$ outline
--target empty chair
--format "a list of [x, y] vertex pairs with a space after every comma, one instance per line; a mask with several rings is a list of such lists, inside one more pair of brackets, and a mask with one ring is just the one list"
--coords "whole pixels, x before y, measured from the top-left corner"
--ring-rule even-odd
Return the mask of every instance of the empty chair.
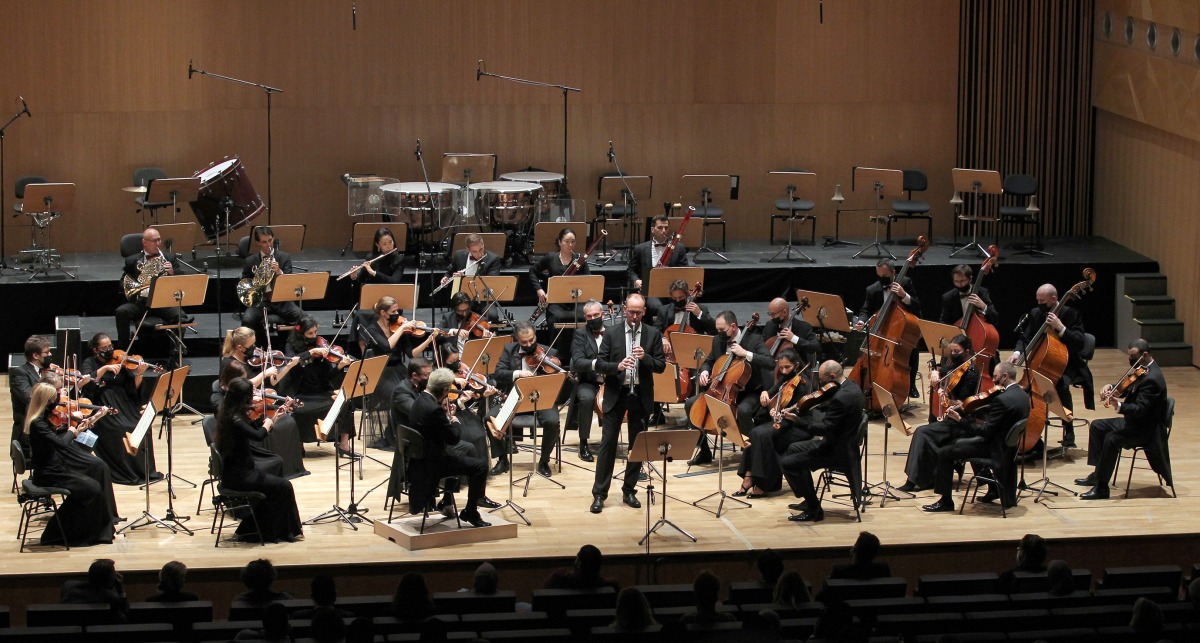
[[213, 603], [209, 601], [186, 601], [173, 603], [145, 602], [130, 603], [129, 619], [131, 623], [169, 623], [177, 630], [191, 629], [195, 623], [212, 621], [213, 615]]
[[652, 608], [656, 610], [660, 608], [673, 607], [689, 607], [693, 605], [694, 600], [692, 583], [682, 584], [642, 585], [635, 586], [643, 594]]
[[943, 595], [929, 596], [925, 598], [930, 611], [959, 611], [992, 610], [1005, 609], [1009, 607], [1010, 600], [1007, 594], [987, 593], [979, 593], [977, 594], [951, 595]]
[[532, 611], [546, 612], [552, 619], [562, 618], [569, 610], [584, 609], [611, 609], [615, 606], [616, 592], [611, 586], [593, 589], [534, 589], [532, 595]]
[[1097, 590], [1104, 590], [1128, 588], [1141, 588], [1162, 587], [1177, 590], [1182, 578], [1182, 568], [1177, 565], [1152, 565], [1146, 566], [1105, 568], [1103, 575], [1097, 586]]
[[768, 604], [772, 602], [774, 597], [774, 587], [766, 585], [758, 581], [730, 582], [729, 602], [740, 605], [753, 604]]
[[997, 573], [938, 574], [920, 575], [915, 594], [923, 597], [946, 596], [957, 596], [971, 594], [996, 594], [999, 590], [999, 578]]
[[903, 172], [903, 188], [907, 193], [907, 198], [894, 200], [892, 204], [892, 212], [888, 215], [887, 226], [887, 242], [892, 243], [892, 223], [897, 220], [904, 219], [923, 219], [927, 221], [927, 237], [932, 244], [933, 217], [930, 213], [930, 205], [927, 201], [913, 200], [913, 192], [922, 192], [928, 189], [928, 181], [926, 173], [922, 170], [906, 169]]
[[491, 595], [482, 595], [471, 592], [439, 592], [432, 594], [436, 613], [464, 614], [473, 613], [503, 613], [516, 611], [516, 600], [514, 591], [499, 591]]
[[25, 643], [73, 643], [94, 640], [83, 636], [83, 628], [79, 626], [55, 626], [41, 627], [29, 626], [31, 627], [0, 628], [0, 641], [6, 640], [19, 641]]
[[571, 631], [566, 628], [546, 628], [542, 629], [510, 630], [488, 631], [480, 632], [480, 638], [490, 641], [506, 640], [547, 642], [570, 641], [572, 637]]
[[820, 600], [826, 604], [837, 601], [844, 601], [856, 599], [891, 598], [903, 598], [907, 591], [907, 581], [902, 577], [887, 577], [867, 580], [847, 579], [826, 579], [820, 594]]
[[1008, 641], [1017, 641], [1023, 643], [1032, 643], [1036, 641], [1045, 641], [1049, 643], [1095, 643], [1096, 629], [1088, 627], [1078, 627], [1074, 628], [1064, 627], [1059, 627], [1054, 629], [1038, 630], [1026, 630], [1009, 632]]
[[[1022, 593], [1043, 592], [1049, 591], [1049, 583], [1046, 572], [1013, 571], [1014, 594]], [[1092, 573], [1087, 569], [1071, 569], [1075, 592], [1087, 592], [1091, 587]]]
[[541, 629], [549, 626], [550, 622], [546, 613], [542, 612], [513, 612], [509, 613], [487, 613], [465, 614], [461, 615], [461, 626], [453, 629], [476, 631], [511, 630], [518, 630]]
[[111, 606], [106, 603], [89, 603], [59, 604], [30, 604], [26, 610], [26, 624], [32, 627], [63, 626], [85, 626], [118, 623], [118, 617]]
[[810, 244], [815, 246], [815, 233], [816, 217], [812, 212], [816, 203], [810, 198], [815, 190], [816, 176], [813, 172], [795, 171], [774, 171], [769, 173], [785, 182], [786, 196], [775, 201], [776, 213], [771, 214], [770, 243], [774, 243], [776, 221], [786, 221], [788, 230], [787, 243], [781, 250], [771, 257], [770, 261], [774, 261], [781, 254], [785, 254], [787, 260], [791, 260], [791, 254], [794, 250], [805, 260], [812, 262], [812, 258], [795, 247], [794, 242], [795, 227], [797, 223], [811, 222], [810, 233]]
[[[1036, 202], [1036, 195], [1038, 188], [1037, 178], [1030, 175], [1020, 174], [1012, 174], [1005, 177], [1003, 181], [1003, 194], [1017, 197], [1015, 203], [1002, 204], [998, 209], [997, 220], [999, 224], [1009, 223], [1026, 226], [1032, 226], [1027, 246], [1012, 254], [1027, 254], [1031, 256], [1053, 256], [1041, 250], [1042, 217]], [[999, 247], [999, 225], [997, 225], [996, 244]]]
[[1020, 628], [1037, 629], [1050, 628], [1056, 624], [1049, 609], [1041, 608], [1029, 608], [1025, 609], [1003, 609], [984, 611], [966, 611], [964, 616], [968, 624], [967, 631], [1003, 631], [1011, 628], [1018, 623]]

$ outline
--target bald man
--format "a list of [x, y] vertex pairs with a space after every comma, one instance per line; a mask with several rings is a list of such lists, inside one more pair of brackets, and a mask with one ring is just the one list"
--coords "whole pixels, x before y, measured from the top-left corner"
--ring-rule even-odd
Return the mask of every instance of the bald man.
[[[158, 230], [152, 227], [144, 230], [142, 237], [142, 251], [124, 258], [123, 274], [135, 280], [141, 275], [138, 265], [161, 256], [163, 260], [162, 272], [150, 276], [175, 275], [176, 258], [174, 253], [164, 251], [162, 237]], [[134, 297], [133, 301], [127, 302], [116, 309], [115, 316], [118, 337], [116, 346], [123, 350], [128, 347], [131, 335], [131, 323], [138, 321], [147, 310], [149, 287]], [[167, 324], [178, 323], [177, 308], [156, 308], [153, 314]], [[190, 321], [191, 317], [185, 314], [184, 318]]]
[[765, 342], [772, 337], [777, 337], [783, 342], [775, 352], [777, 354], [789, 346], [793, 347], [797, 352], [802, 365], [810, 362], [820, 352], [820, 344], [811, 325], [798, 315], [794, 315], [792, 306], [783, 298], [775, 298], [768, 305], [768, 314], [769, 318], [763, 327], [763, 337]]

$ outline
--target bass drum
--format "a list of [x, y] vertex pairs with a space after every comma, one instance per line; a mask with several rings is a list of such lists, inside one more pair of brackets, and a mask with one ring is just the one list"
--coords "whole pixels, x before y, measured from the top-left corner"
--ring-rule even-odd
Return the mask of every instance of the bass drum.
[[[207, 239], [214, 241], [219, 237], [245, 225], [265, 211], [265, 205], [248, 177], [244, 166], [238, 157], [229, 157], [192, 175], [202, 180], [197, 200], [189, 203]], [[224, 212], [228, 204], [228, 220]]]

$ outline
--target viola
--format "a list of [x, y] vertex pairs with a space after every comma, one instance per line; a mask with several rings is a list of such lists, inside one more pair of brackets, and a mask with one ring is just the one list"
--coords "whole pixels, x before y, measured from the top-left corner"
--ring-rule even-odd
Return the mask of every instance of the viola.
[[478, 373], [474, 373], [463, 363], [459, 368], [456, 374], [457, 377], [465, 379], [467, 388], [478, 395], [483, 396], [489, 385], [486, 377]]
[[[444, 330], [429, 326], [424, 321], [413, 320], [410, 326], [404, 330], [404, 335], [411, 335], [415, 337], [423, 337], [431, 332], [438, 334], [445, 334]], [[399, 330], [405, 323], [409, 323], [404, 317], [400, 317], [397, 323], [389, 324], [388, 329], [393, 334]]]
[[73, 399], [64, 392], [60, 392], [59, 400], [55, 404], [49, 419], [52, 425], [56, 427], [61, 427], [69, 424], [76, 425], [84, 418], [91, 416], [96, 413], [109, 414], [118, 414], [119, 410], [112, 407], [92, 404], [90, 399], [86, 398]]
[[466, 330], [468, 335], [472, 337], [481, 338], [485, 335], [485, 331], [490, 331], [490, 323], [484, 319], [479, 313], [470, 312], [460, 325], [459, 330]]
[[[938, 421], [942, 421], [950, 404], [949, 396], [958, 386], [962, 378], [983, 352], [979, 351], [939, 379], [936, 385], [931, 385], [931, 413]], [[992, 386], [985, 386], [982, 390], [989, 390]]]
[[107, 365], [120, 365], [129, 370], [135, 370], [143, 364], [146, 364], [152, 370], [156, 372], [161, 372], [164, 370], [162, 366], [151, 364], [142, 359], [141, 355], [129, 355], [123, 350], [113, 350], [112, 357]]
[[60, 366], [51, 363], [47, 368], [51, 371], [61, 376], [66, 384], [74, 384], [86, 377], [86, 375], [75, 369], [66, 369]]
[[947, 413], [952, 410], [962, 414], [966, 414], [973, 413], [982, 409], [994, 401], [1005, 389], [999, 386], [994, 386], [988, 390], [969, 397], [962, 401], [950, 407], [946, 411]]
[[549, 356], [545, 350], [539, 345], [534, 353], [525, 355], [523, 359], [526, 366], [529, 370], [535, 373], [541, 372], [549, 374], [567, 372], [562, 366], [559, 358], [555, 357]]
[[261, 395], [256, 395], [247, 414], [250, 420], [254, 421], [264, 417], [272, 419], [281, 414], [285, 414], [297, 406], [301, 405], [297, 399], [277, 395], [273, 389], [266, 389], [261, 391]]

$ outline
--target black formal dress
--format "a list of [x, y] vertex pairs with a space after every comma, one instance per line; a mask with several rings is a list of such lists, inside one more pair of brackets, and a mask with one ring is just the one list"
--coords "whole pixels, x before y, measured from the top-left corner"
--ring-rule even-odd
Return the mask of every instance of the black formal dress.
[[[402, 380], [407, 379], [407, 371], [406, 366], [411, 358], [411, 352], [418, 342], [412, 334], [404, 334], [399, 338], [394, 346], [390, 346], [388, 340], [390, 333], [381, 328], [378, 322], [374, 321], [364, 327], [367, 329], [366, 348], [363, 359], [387, 355], [387, 361], [371, 399], [370, 409], [380, 411], [390, 409], [392, 393]], [[394, 427], [389, 424], [386, 437], [383, 441], [386, 446], [394, 443], [391, 437], [394, 433]]]
[[[252, 442], [264, 440], [267, 433], [260, 421], [253, 422], [243, 417], [234, 418], [232, 429], [225, 436], [218, 436], [218, 447], [223, 459], [222, 484], [237, 491], [260, 491], [267, 497], [255, 507], [257, 523], [265, 542], [293, 541], [302, 534], [302, 526], [293, 488], [290, 482], [283, 478], [263, 472], [256, 467], [251, 451]], [[240, 535], [245, 535], [253, 531], [255, 521], [243, 520], [236, 531]], [[230, 439], [228, 444], [220, 443], [222, 437]]]
[[[316, 423], [318, 419], [324, 419], [330, 409], [342, 375], [336, 365], [323, 358], [312, 359], [304, 349], [298, 362], [278, 384], [280, 393], [301, 400], [304, 404], [292, 412], [298, 427], [300, 439], [304, 442], [317, 442]], [[325, 427], [328, 441], [336, 442], [341, 434], [355, 436], [350, 400], [346, 400], [338, 417], [336, 427]], [[291, 356], [292, 348], [289, 343], [286, 352]]]
[[[738, 476], [744, 478], [750, 472], [754, 486], [765, 492], [779, 491], [782, 487], [783, 473], [780, 464], [780, 458], [792, 444], [808, 440], [813, 437], [809, 430], [807, 417], [801, 416], [797, 420], [781, 419], [779, 429], [775, 428], [772, 420], [755, 425], [747, 435], [751, 443], [744, 450], [742, 459], [738, 469]], [[789, 397], [783, 397], [778, 408], [783, 409], [795, 403], [806, 391], [800, 387]], [[774, 397], [778, 394], [782, 384], [791, 378], [779, 378], [768, 391], [769, 396]]]
[[[547, 464], [560, 436], [560, 421], [557, 400], [544, 400], [538, 404], [537, 423], [543, 433], [539, 463]], [[524, 363], [525, 356], [518, 341], [506, 345], [495, 372], [496, 379], [502, 386], [509, 387], [514, 386], [513, 374], [517, 371], [528, 370]], [[492, 452], [503, 454], [504, 441], [492, 439]], [[555, 349], [537, 344], [550, 357], [557, 357], [558, 353]], [[492, 407], [493, 412], [498, 412], [500, 405], [495, 403]]]
[[[1077, 310], [1064, 304], [1058, 315], [1065, 328], [1060, 339], [1068, 350], [1068, 360], [1062, 376], [1056, 383], [1056, 391], [1063, 405], [1067, 408], [1074, 408], [1072, 393], [1072, 384], [1079, 383], [1083, 386], [1085, 408], [1094, 409], [1094, 393], [1092, 387], [1092, 377], [1087, 363], [1081, 356], [1085, 342], [1085, 334], [1082, 314]], [[1028, 357], [1024, 355], [1027, 346], [1046, 320], [1047, 312], [1038, 307], [1033, 307], [1020, 328], [1015, 350], [1022, 353], [1022, 361]], [[1070, 421], [1063, 419], [1064, 443], [1074, 444], [1075, 440], [1073, 428]], [[1046, 332], [1055, 332], [1048, 328]]]
[[487, 479], [487, 463], [485, 459], [465, 455], [464, 451], [450, 448], [461, 442], [459, 423], [451, 421], [443, 408], [430, 392], [422, 391], [414, 402], [410, 417], [413, 429], [420, 433], [424, 441], [424, 458], [412, 460], [409, 465], [410, 497], [410, 512], [415, 513], [421, 512], [433, 501], [437, 481], [446, 476], [466, 476], [468, 480], [468, 499], [461, 513], [476, 513], [478, 500], [483, 497]]
[[[263, 322], [263, 309], [265, 305], [268, 314], [277, 316], [286, 324], [292, 325], [299, 322], [303, 314], [300, 308], [293, 301], [275, 303], [270, 301], [271, 286], [269, 286], [263, 294], [263, 304], [255, 307], [246, 309], [242, 316], [242, 325], [249, 328], [254, 329], [259, 338], [265, 338], [266, 332]], [[264, 258], [261, 252], [254, 252], [246, 257], [241, 277], [245, 279], [253, 278], [254, 272]], [[280, 269], [285, 275], [293, 272], [292, 261], [290, 255], [277, 249], [274, 253], [274, 258]]]
[[24, 447], [28, 447], [29, 439], [24, 433], [24, 424], [26, 412], [33, 386], [40, 380], [40, 369], [32, 363], [28, 361], [20, 366], [9, 371], [9, 379], [10, 397], [13, 415], [13, 423], [11, 440], [20, 442]]
[[[148, 310], [148, 300], [150, 289], [141, 292], [146, 296], [136, 297], [134, 301], [121, 304], [115, 311], [115, 320], [117, 332], [117, 345], [121, 347], [128, 347], [131, 336], [131, 323], [137, 323]], [[147, 259], [146, 253], [142, 251], [124, 258], [123, 275], [136, 279], [141, 275], [136, 264]], [[176, 324], [179, 320], [178, 309], [174, 307], [154, 309], [152, 314], [167, 324]], [[174, 274], [181, 274], [179, 269], [182, 264], [177, 261], [174, 253], [163, 251], [162, 255], [165, 260], [171, 264]]]
[[[310, 474], [303, 465], [304, 454], [298, 426], [294, 417], [290, 414], [276, 416], [272, 429], [261, 442], [251, 442], [251, 451], [257, 468], [267, 473], [290, 479]], [[214, 382], [211, 401], [213, 408], [219, 409], [225, 393], [220, 389], [219, 382]], [[233, 357], [222, 358], [222, 371], [227, 361], [233, 361]], [[212, 430], [215, 431], [216, 416], [212, 416]]]
[[861, 469], [857, 437], [864, 411], [865, 397], [861, 388], [853, 380], [845, 379], [829, 401], [823, 405], [825, 413], [822, 422], [813, 424], [811, 432], [822, 438], [818, 441], [800, 442], [791, 445], [780, 462], [780, 466], [795, 495], [806, 499], [810, 513], [820, 510], [820, 503], [815, 493], [812, 472], [822, 468], [832, 468], [848, 473], [851, 488], [858, 489], [862, 488]]
[[[774, 364], [760, 334], [748, 331], [742, 339], [742, 347], [751, 352], [750, 362], [747, 366], [752, 373], [746, 386], [737, 396], [736, 416], [739, 431], [748, 436], [764, 411], [759, 403], [759, 393], [764, 389], [767, 375], [773, 371]], [[728, 347], [731, 342], [722, 335], [715, 335], [713, 339], [712, 347], [700, 371], [709, 373], [710, 380], [718, 375], [720, 371], [714, 371], [716, 361], [728, 353]], [[701, 427], [691, 426], [702, 431], [697, 458], [701, 460], [712, 460], [711, 449]], [[690, 418], [691, 407], [704, 392], [699, 392], [685, 402], [685, 414]]]
[[[941, 308], [939, 316], [939, 322], [945, 324], [954, 324], [962, 320], [967, 305], [966, 300], [970, 293], [964, 293], [955, 288], [944, 293], [941, 298]], [[985, 304], [986, 308], [983, 313], [985, 322], [994, 325], [999, 322], [999, 314], [991, 299], [989, 289], [981, 286], [976, 293]]]
[[1147, 372], [1130, 387], [1121, 403], [1118, 411], [1122, 417], [1097, 420], [1091, 423], [1088, 448], [1088, 464], [1096, 467], [1095, 474], [1098, 488], [1106, 488], [1111, 480], [1121, 450], [1125, 448], [1144, 447], [1152, 468], [1171, 483], [1169, 460], [1161, 456], [1166, 444], [1164, 429], [1167, 409], [1167, 386], [1161, 368], [1152, 360], [1147, 367]]
[[29, 436], [33, 458], [33, 482], [39, 486], [64, 488], [71, 492], [59, 507], [56, 519], [48, 521], [41, 540], [42, 544], [67, 544], [73, 546], [84, 546], [112, 542], [114, 535], [113, 523], [117, 516], [111, 477], [107, 466], [75, 441], [75, 435], [66, 429], [58, 430], [44, 416], [32, 420]]
[[92, 430], [98, 437], [95, 447], [95, 454], [109, 466], [114, 484], [139, 485], [146, 482], [147, 463], [152, 479], [159, 479], [162, 474], [157, 472], [154, 459], [153, 430], [147, 432], [135, 456], [128, 455], [124, 445], [124, 437], [135, 429], [141, 416], [140, 398], [133, 370], [123, 369], [117, 375], [110, 372], [98, 379], [96, 373], [101, 365], [95, 357], [89, 357], [82, 363], [81, 372], [92, 375], [93, 381], [83, 388], [83, 394], [95, 404], [117, 408], [119, 412], [99, 419]]
[[567, 428], [577, 428], [580, 446], [587, 444], [590, 438], [595, 409], [595, 402], [602, 383], [602, 377], [592, 366], [594, 361], [599, 355], [599, 348], [605, 333], [595, 334], [584, 328], [580, 328], [574, 332], [571, 345], [571, 371], [576, 374], [575, 394], [567, 418]]
[[[545, 254], [536, 262], [531, 264], [528, 276], [528, 280], [535, 293], [539, 289], [546, 291], [549, 295], [549, 281], [551, 277], [562, 276], [571, 263], [563, 264], [559, 252], [555, 251]], [[547, 322], [552, 326], [557, 323], [583, 322], [582, 301], [577, 304], [550, 304], [547, 309]], [[587, 261], [580, 261], [581, 265], [572, 276], [582, 276], [591, 274]], [[579, 253], [573, 253], [573, 258], [579, 258]]]
[[[642, 292], [647, 292], [649, 287], [649, 276], [652, 269], [658, 265], [667, 243], [657, 244], [651, 240], [636, 245], [631, 249], [627, 270], [629, 285], [632, 288], [636, 280], [642, 280]], [[686, 246], [681, 242], [676, 245], [666, 267], [682, 267], [691, 265], [688, 256]]]
[[986, 418], [982, 428], [972, 430], [966, 435], [938, 449], [934, 483], [934, 490], [945, 500], [949, 500], [953, 485], [954, 466], [956, 462], [971, 458], [990, 458], [1000, 465], [1000, 470], [995, 472], [1003, 483], [1007, 497], [1000, 500], [1008, 506], [1014, 505], [1016, 500], [1016, 468], [1013, 463], [1014, 449], [1006, 447], [1005, 440], [1009, 432], [1015, 424], [1029, 416], [1030, 402], [1028, 394], [1013, 382], [986, 407]]
[[[645, 323], [640, 324], [631, 331], [628, 322], [607, 327], [592, 369], [603, 377], [604, 396], [602, 408], [602, 439], [596, 458], [595, 480], [592, 491], [593, 496], [602, 500], [606, 498], [611, 484], [621, 423], [628, 412], [628, 446], [632, 447], [637, 435], [645, 429], [645, 421], [654, 404], [654, 374], [663, 372], [666, 367], [661, 334]], [[636, 344], [643, 348], [644, 354], [633, 371], [618, 371], [619, 363], [631, 354], [631, 334], [636, 336]], [[628, 461], [622, 487], [622, 494], [635, 493], [640, 462]]]
[[[929, 424], [916, 428], [912, 436], [905, 468], [907, 479], [920, 489], [933, 487], [934, 471], [938, 449], [966, 434], [974, 423], [974, 419], [971, 415], [964, 416], [957, 421], [947, 417], [940, 421], [933, 418], [931, 409]], [[956, 387], [949, 394], [952, 406], [955, 401], [962, 401], [978, 392], [980, 376], [973, 367], [968, 367]], [[943, 378], [955, 367], [947, 360], [939, 368], [939, 376]]]

